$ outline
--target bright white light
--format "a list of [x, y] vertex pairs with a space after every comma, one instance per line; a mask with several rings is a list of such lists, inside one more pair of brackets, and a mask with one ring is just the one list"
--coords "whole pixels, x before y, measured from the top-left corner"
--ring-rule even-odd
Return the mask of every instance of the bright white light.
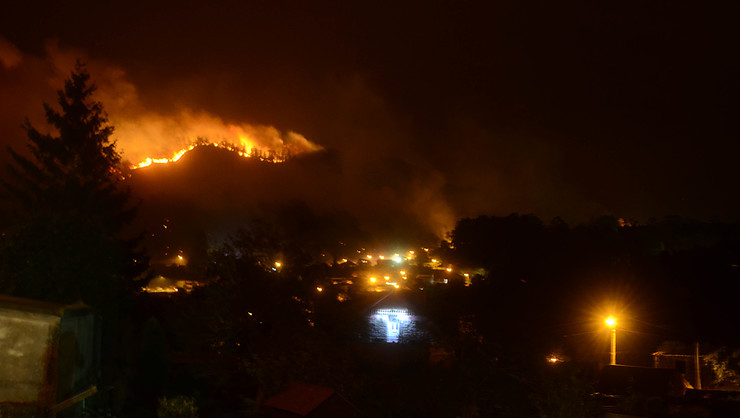
[[407, 309], [378, 309], [373, 316], [375, 320], [384, 323], [386, 332], [386, 342], [393, 343], [398, 343], [402, 328], [405, 328], [409, 326], [411, 322], [411, 317], [410, 317]]
[[401, 263], [403, 259], [399, 256], [397, 255], [393, 257], [393, 261], [397, 263]]

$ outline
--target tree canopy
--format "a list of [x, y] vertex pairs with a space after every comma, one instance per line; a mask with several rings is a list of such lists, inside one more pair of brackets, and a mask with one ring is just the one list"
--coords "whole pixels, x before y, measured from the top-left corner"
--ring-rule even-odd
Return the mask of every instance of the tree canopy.
[[8, 194], [4, 234], [0, 249], [0, 291], [21, 296], [63, 302], [80, 300], [93, 305], [100, 305], [145, 267], [146, 259], [135, 251], [136, 239], [123, 238], [124, 227], [135, 217], [136, 207], [130, 203], [130, 193], [125, 184], [126, 178], [113, 136], [114, 128], [109, 124], [101, 103], [92, 99], [96, 88], [83, 64], [79, 63], [58, 94], [58, 110], [44, 103], [46, 118], [54, 133], [42, 133], [27, 120], [23, 126], [28, 136], [28, 154], [8, 148], [12, 160], [8, 167], [9, 177], [3, 183]]

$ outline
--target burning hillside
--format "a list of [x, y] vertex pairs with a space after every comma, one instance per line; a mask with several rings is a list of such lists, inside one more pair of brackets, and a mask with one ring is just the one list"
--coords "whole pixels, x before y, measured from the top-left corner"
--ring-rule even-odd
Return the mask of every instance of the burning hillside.
[[286, 161], [291, 155], [290, 151], [286, 148], [280, 151], [276, 151], [270, 150], [266, 152], [256, 147], [249, 149], [243, 146], [239, 146], [229, 142], [212, 142], [201, 138], [186, 148], [181, 149], [177, 151], [169, 158], [154, 158], [148, 157], [139, 163], [131, 166], [134, 169], [147, 167], [153, 164], [165, 164], [175, 162], [188, 152], [200, 147], [211, 147], [230, 151], [244, 158], [253, 158], [262, 162], [281, 163]]

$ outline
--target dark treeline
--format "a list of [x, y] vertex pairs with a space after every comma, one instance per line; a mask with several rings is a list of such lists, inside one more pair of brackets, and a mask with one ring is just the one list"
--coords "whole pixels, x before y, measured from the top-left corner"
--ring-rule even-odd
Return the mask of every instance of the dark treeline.
[[585, 315], [613, 312], [633, 318], [630, 325], [646, 339], [668, 337], [736, 343], [740, 330], [734, 319], [739, 312], [734, 298], [740, 282], [740, 223], [703, 222], [675, 217], [653, 220], [645, 225], [630, 224], [619, 218], [604, 216], [588, 224], [569, 227], [557, 218], [547, 225], [535, 216], [513, 214], [507, 217], [481, 217], [459, 221], [448, 242], [444, 242], [440, 250], [443, 258], [463, 267], [484, 269], [485, 274], [472, 284], [480, 290], [474, 294], [485, 299], [486, 305], [499, 298], [517, 318], [517, 328], [531, 330], [539, 325], [555, 327], [585, 320]]

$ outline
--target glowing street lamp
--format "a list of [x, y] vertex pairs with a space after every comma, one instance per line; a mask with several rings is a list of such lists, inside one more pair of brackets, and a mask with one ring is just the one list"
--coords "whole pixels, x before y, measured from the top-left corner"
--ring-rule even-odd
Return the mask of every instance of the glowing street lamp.
[[616, 365], [616, 330], [617, 320], [614, 316], [610, 316], [605, 319], [605, 323], [611, 330], [611, 341], [610, 362], [611, 365]]

